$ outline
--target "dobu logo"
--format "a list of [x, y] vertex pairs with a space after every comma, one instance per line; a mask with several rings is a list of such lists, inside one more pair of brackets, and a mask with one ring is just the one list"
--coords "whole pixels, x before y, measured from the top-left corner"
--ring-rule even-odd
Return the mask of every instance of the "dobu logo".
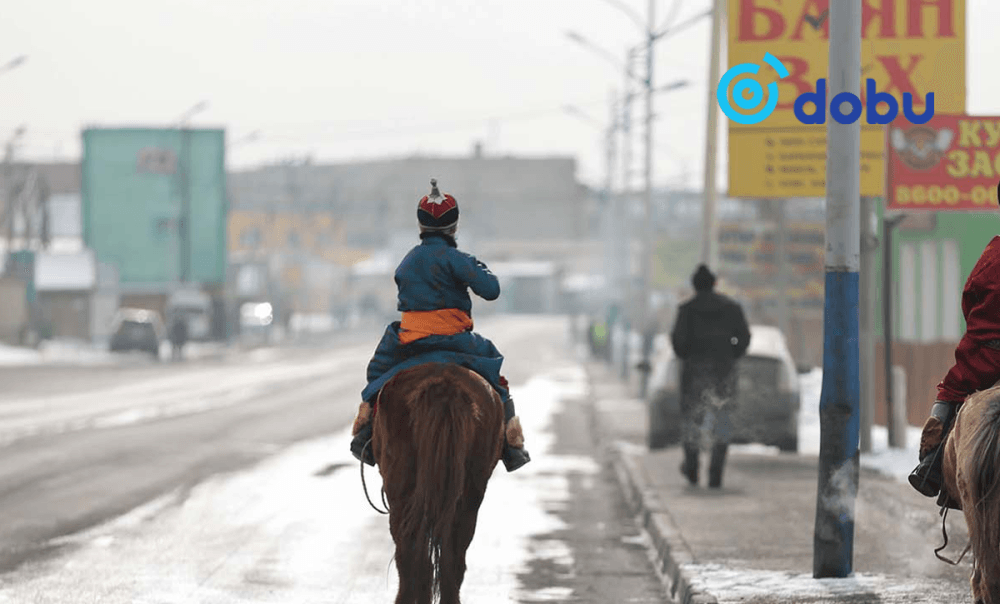
[[[758, 64], [744, 63], [733, 67], [724, 74], [717, 89], [717, 99], [724, 114], [733, 121], [746, 125], [759, 123], [772, 114], [777, 105], [778, 99], [778, 88], [776, 82], [772, 82], [767, 86], [769, 98], [763, 108], [755, 113], [747, 115], [736, 112], [732, 106], [728, 97], [729, 86], [733, 79], [739, 75], [746, 74], [757, 74], [761, 68]], [[764, 96], [763, 87], [760, 83], [752, 79], [745, 79], [733, 86], [733, 95], [736, 106], [745, 110], [752, 110], [761, 104]], [[789, 72], [782, 62], [769, 53], [765, 53], [764, 61], [774, 69], [782, 79], [788, 76]], [[746, 91], [750, 93], [749, 99], [745, 95]]]
[[[870, 124], [888, 124], [895, 120], [899, 112], [899, 103], [891, 94], [877, 91], [875, 80], [868, 78], [866, 82], [866, 103], [851, 92], [840, 92], [830, 102], [829, 113], [835, 121], [842, 124], [854, 123], [860, 118], [862, 111], [866, 109], [866, 122]], [[778, 90], [776, 81], [767, 85], [769, 99], [757, 113], [741, 114], [734, 109], [729, 98], [729, 85], [736, 76], [746, 74], [757, 74], [760, 68], [757, 64], [744, 63], [733, 67], [724, 74], [719, 84], [716, 95], [722, 112], [733, 121], [745, 125], [758, 124], [772, 114], [778, 103]], [[794, 104], [794, 114], [800, 123], [817, 125], [826, 123], [826, 79], [819, 79], [816, 83], [816, 92], [804, 92], [796, 98]], [[733, 101], [738, 108], [749, 111], [759, 106], [764, 98], [763, 86], [759, 82], [748, 78], [737, 83], [732, 90]], [[903, 94], [903, 112], [908, 121], [917, 125], [926, 123], [934, 116], [934, 92], [928, 93], [925, 98], [925, 111], [920, 116], [913, 111], [913, 95], [908, 92]], [[781, 61], [769, 53], [765, 53], [764, 62], [770, 65], [783, 80], [790, 74]], [[804, 108], [807, 103], [813, 103], [817, 109], [812, 113], [806, 113]], [[885, 103], [888, 107], [887, 113], [879, 113], [877, 109], [879, 103]], [[849, 113], [843, 113], [843, 106], [846, 102], [850, 107]]]

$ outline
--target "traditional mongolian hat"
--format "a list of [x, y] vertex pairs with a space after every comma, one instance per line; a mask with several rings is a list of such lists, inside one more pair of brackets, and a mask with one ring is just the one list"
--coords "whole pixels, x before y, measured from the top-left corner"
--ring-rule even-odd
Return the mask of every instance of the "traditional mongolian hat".
[[436, 179], [431, 179], [432, 192], [420, 200], [417, 211], [418, 220], [422, 230], [429, 231], [445, 231], [457, 225], [459, 210], [456, 199], [452, 195], [446, 194], [442, 195], [438, 189]]

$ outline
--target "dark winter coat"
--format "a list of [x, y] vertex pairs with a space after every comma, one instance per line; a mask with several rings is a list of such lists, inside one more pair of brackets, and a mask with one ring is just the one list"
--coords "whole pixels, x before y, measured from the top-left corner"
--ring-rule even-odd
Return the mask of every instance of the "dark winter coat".
[[[425, 233], [421, 237], [422, 243], [411, 250], [396, 269], [395, 278], [398, 289], [398, 311], [426, 311], [451, 308], [459, 309], [471, 315], [471, 301], [468, 290], [487, 300], [495, 300], [500, 294], [499, 280], [486, 265], [469, 254], [458, 250], [454, 239], [446, 235]], [[490, 340], [472, 331], [467, 331], [451, 335], [431, 335], [407, 344], [400, 344], [401, 321], [395, 321], [388, 326], [367, 368], [368, 384], [362, 392], [363, 400], [372, 401], [384, 384], [401, 371], [426, 362], [455, 363], [475, 371], [487, 380], [505, 400], [510, 394], [501, 381], [500, 372], [504, 358]]]
[[671, 342], [676, 355], [682, 361], [681, 382], [681, 408], [686, 411], [700, 405], [706, 396], [730, 402], [735, 394], [735, 362], [745, 354], [750, 342], [750, 330], [741, 307], [732, 299], [712, 291], [697, 292], [695, 297], [680, 306], [671, 336]]

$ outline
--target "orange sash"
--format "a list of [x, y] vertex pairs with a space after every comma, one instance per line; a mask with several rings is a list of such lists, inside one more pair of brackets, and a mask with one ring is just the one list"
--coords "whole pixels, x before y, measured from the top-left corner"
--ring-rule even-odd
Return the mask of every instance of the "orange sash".
[[456, 309], [440, 309], [432, 311], [408, 311], [402, 313], [402, 317], [399, 336], [400, 344], [404, 345], [431, 335], [452, 335], [471, 330], [473, 326], [473, 322], [470, 316], [462, 310]]

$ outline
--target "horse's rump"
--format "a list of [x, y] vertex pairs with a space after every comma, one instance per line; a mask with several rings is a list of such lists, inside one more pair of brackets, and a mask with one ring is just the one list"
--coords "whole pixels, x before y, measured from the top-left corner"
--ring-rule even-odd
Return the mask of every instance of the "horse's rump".
[[390, 525], [396, 545], [396, 557], [402, 583], [404, 571], [424, 577], [419, 584], [441, 585], [442, 593], [448, 588], [447, 575], [458, 552], [451, 551], [461, 544], [461, 565], [464, 573], [464, 555], [489, 478], [500, 457], [504, 426], [502, 401], [485, 379], [468, 369], [456, 365], [424, 364], [395, 375], [383, 388], [373, 426], [373, 443], [390, 508]]

